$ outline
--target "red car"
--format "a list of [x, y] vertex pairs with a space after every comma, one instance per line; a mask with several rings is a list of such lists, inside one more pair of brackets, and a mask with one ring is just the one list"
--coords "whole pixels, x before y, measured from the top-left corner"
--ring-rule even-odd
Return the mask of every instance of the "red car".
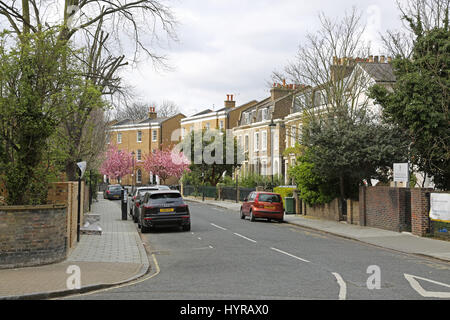
[[281, 196], [279, 194], [264, 192], [252, 192], [244, 202], [241, 207], [240, 213], [241, 219], [245, 219], [246, 215], [250, 217], [250, 221], [255, 221], [255, 219], [260, 218], [268, 219], [269, 221], [273, 220], [283, 222], [284, 218], [284, 209]]

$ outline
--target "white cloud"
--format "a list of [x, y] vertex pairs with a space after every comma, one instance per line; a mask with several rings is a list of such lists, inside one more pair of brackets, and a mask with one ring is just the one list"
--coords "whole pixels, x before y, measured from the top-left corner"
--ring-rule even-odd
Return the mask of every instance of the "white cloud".
[[[318, 27], [318, 13], [323, 10], [327, 16], [341, 16], [354, 5], [354, 1], [338, 1], [318, 0], [314, 1], [284, 0], [275, 1], [265, 0], [210, 0], [206, 1], [185, 0], [172, 3], [177, 19], [181, 22], [178, 31], [179, 43], [172, 44], [168, 53], [173, 72], [156, 73], [150, 62], [140, 63], [136, 69], [127, 71], [123, 78], [134, 87], [142, 100], [154, 101], [171, 100], [175, 102], [186, 116], [205, 108], [221, 108], [227, 94], [234, 94], [238, 105], [255, 99], [260, 100], [268, 95], [266, 84], [273, 70], [282, 68], [288, 60], [294, 57], [299, 44], [307, 31], [315, 31]], [[374, 46], [379, 48], [378, 33], [390, 28], [396, 27], [400, 24], [394, 2], [382, 0], [358, 1], [357, 6], [364, 12], [368, 25], [366, 40], [371, 40]]]

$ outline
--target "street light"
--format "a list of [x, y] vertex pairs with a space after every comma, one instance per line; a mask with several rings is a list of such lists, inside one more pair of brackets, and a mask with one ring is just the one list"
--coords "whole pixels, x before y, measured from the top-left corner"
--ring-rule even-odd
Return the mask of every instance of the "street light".
[[277, 125], [274, 122], [273, 118], [272, 118], [270, 123], [269, 126], [271, 134], [271, 171], [271, 175], [272, 183], [271, 181], [272, 192], [274, 188], [274, 168], [273, 163], [274, 165], [274, 154], [273, 156], [274, 150], [274, 138], [273, 127], [274, 129]]
[[135, 183], [134, 180], [134, 163], [135, 153], [133, 150], [131, 154], [132, 156], [132, 194], [134, 194]]

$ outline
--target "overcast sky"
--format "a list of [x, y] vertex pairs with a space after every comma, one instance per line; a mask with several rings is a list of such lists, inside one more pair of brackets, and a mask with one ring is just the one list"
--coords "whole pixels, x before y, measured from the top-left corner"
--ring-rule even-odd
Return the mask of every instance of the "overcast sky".
[[134, 87], [140, 101], [153, 101], [160, 103], [164, 100], [172, 100], [187, 117], [206, 108], [221, 109], [227, 94], [234, 94], [238, 106], [253, 100], [262, 100], [270, 94], [267, 85], [273, 71], [282, 69], [295, 55], [299, 45], [303, 40], [306, 32], [313, 32], [319, 28], [318, 14], [322, 11], [328, 16], [338, 18], [355, 6], [362, 11], [367, 24], [366, 39], [371, 40], [374, 55], [384, 55], [379, 40], [379, 32], [400, 27], [399, 14], [394, 0], [317, 0], [313, 1], [293, 0], [177, 0], [168, 2], [171, 6], [179, 23], [177, 30], [178, 42], [171, 42], [162, 52], [167, 53], [172, 72], [156, 71], [150, 62], [141, 62], [136, 68], [127, 70], [124, 79], [128, 84]]

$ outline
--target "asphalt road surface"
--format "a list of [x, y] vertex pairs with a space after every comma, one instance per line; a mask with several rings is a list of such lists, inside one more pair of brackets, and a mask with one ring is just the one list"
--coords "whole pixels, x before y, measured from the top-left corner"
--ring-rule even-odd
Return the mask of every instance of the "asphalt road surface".
[[70, 299], [173, 300], [322, 300], [361, 300], [450, 299], [450, 264], [436, 260], [401, 253], [290, 225], [263, 221], [252, 222], [240, 219], [239, 213], [208, 205], [189, 202], [193, 229], [189, 232], [183, 232], [176, 229], [162, 229], [141, 236], [151, 251], [152, 273], [138, 282], [120, 287], [84, 295], [75, 296]]

